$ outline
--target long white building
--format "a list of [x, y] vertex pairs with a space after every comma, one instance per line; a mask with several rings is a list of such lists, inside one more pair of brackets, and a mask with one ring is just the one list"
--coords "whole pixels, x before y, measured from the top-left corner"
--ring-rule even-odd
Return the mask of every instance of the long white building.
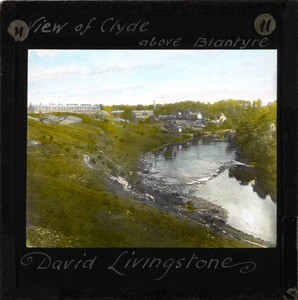
[[99, 105], [82, 104], [82, 105], [75, 104], [57, 105], [52, 104], [48, 105], [41, 105], [43, 104], [37, 105], [30, 104], [28, 107], [28, 113], [44, 113], [65, 112], [73, 113], [88, 114], [95, 114], [100, 112], [101, 110], [101, 106]]

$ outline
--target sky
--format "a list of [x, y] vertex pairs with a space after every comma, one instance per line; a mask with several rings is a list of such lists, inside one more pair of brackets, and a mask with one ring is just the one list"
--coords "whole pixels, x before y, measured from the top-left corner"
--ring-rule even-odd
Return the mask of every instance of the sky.
[[171, 103], [188, 100], [213, 103], [220, 100], [230, 99], [247, 100], [252, 101], [260, 98], [264, 105], [277, 99], [277, 50], [271, 50], [50, 50], [29, 50], [28, 57], [28, 104], [93, 104], [113, 105], [124, 104], [131, 105], [142, 104], [147, 105], [155, 103], [160, 104]]

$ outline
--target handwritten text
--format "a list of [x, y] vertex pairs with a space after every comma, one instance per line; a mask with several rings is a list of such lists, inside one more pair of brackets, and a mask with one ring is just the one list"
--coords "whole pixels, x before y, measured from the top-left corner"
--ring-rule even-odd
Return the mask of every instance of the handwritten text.
[[154, 280], [161, 280], [172, 270], [195, 268], [196, 269], [209, 270], [237, 268], [239, 269], [239, 273], [242, 274], [250, 273], [256, 269], [256, 263], [249, 261], [233, 263], [233, 259], [229, 257], [222, 259], [212, 258], [214, 259], [207, 259], [201, 258], [194, 253], [191, 257], [171, 258], [164, 259], [157, 257], [140, 257], [136, 256], [135, 251], [130, 252], [128, 251], [124, 251], [118, 256], [111, 266], [107, 268], [112, 271], [121, 276], [125, 276], [129, 272], [135, 269], [142, 270], [154, 270], [158, 275]]
[[24, 266], [33, 265], [38, 270], [43, 270], [48, 269], [59, 270], [74, 269], [72, 270], [83, 269], [92, 269], [95, 262], [97, 258], [97, 256], [87, 259], [85, 252], [81, 258], [82, 259], [77, 259], [65, 260], [61, 259], [53, 260], [50, 255], [43, 252], [32, 252], [25, 255], [21, 258], [20, 263]]

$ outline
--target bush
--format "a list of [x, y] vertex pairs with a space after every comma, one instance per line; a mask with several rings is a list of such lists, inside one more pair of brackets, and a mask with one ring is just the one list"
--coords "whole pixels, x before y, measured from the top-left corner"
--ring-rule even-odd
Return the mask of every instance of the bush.
[[192, 212], [196, 211], [196, 209], [193, 202], [189, 200], [189, 201], [186, 202], [185, 206], [187, 210]]

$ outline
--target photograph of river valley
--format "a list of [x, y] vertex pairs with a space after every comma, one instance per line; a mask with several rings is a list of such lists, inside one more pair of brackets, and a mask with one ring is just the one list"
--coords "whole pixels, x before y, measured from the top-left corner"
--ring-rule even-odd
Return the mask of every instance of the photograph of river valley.
[[263, 248], [276, 247], [277, 191], [277, 50], [28, 50], [28, 59], [26, 235], [26, 247], [68, 248], [158, 247], [163, 248]]

